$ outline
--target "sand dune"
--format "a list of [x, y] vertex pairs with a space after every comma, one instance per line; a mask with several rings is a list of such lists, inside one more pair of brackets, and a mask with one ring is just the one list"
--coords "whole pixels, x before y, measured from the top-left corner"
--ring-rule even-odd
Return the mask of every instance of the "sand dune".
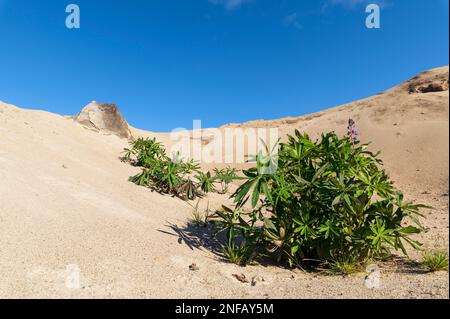
[[[91, 131], [70, 118], [41, 111], [30, 111], [0, 102], [0, 274], [0, 297], [62, 297], [215, 298], [341, 298], [345, 297], [380, 298], [420, 297], [425, 298], [448, 297], [448, 273], [422, 274], [409, 271], [406, 265], [383, 265], [381, 289], [372, 291], [364, 288], [364, 274], [340, 278], [313, 275], [272, 267], [251, 266], [242, 268], [226, 263], [207, 249], [201, 248], [200, 240], [208, 238], [208, 230], [185, 229], [185, 240], [180, 240], [176, 229], [185, 227], [191, 213], [189, 204], [178, 199], [150, 192], [127, 181], [128, 177], [138, 171], [117, 158], [128, 141], [115, 135]], [[423, 222], [430, 230], [420, 237], [427, 247], [448, 247], [449, 119], [448, 66], [424, 73], [388, 91], [373, 97], [303, 117], [225, 125], [221, 129], [233, 127], [277, 127], [281, 137], [298, 129], [315, 136], [324, 131], [334, 130], [343, 135], [349, 118], [356, 120], [363, 141], [373, 141], [372, 149], [380, 150], [387, 170], [409, 199], [432, 205], [436, 210], [426, 212], [428, 218]], [[65, 283], [72, 267], [79, 267], [81, 282], [79, 289], [69, 289]], [[153, 133], [130, 128], [133, 136], [155, 136], [170, 148], [171, 144], [168, 133]], [[241, 283], [232, 276], [243, 272], [248, 278], [263, 276], [265, 281], [254, 286]], [[213, 208], [227, 200], [225, 196], [211, 195], [209, 200]], [[201, 270], [194, 272], [188, 270], [191, 263], [196, 263]]]

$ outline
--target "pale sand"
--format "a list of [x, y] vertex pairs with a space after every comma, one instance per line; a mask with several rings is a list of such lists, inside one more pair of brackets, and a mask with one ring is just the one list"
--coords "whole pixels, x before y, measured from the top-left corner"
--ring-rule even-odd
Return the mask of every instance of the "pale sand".
[[[86, 129], [69, 118], [41, 111], [29, 111], [0, 102], [0, 298], [34, 298], [38, 297], [63, 298], [290, 298], [449, 298], [448, 272], [422, 273], [404, 264], [382, 264], [382, 287], [377, 290], [368, 290], [364, 284], [364, 274], [343, 277], [311, 274], [269, 266], [252, 266], [241, 268], [223, 261], [207, 249], [190, 248], [169, 225], [177, 225], [183, 229], [191, 216], [191, 206], [181, 200], [151, 192], [127, 181], [128, 177], [140, 170], [118, 160], [120, 153], [127, 141], [111, 135], [100, 134]], [[356, 119], [363, 141], [372, 141], [373, 149], [380, 150], [387, 170], [408, 199], [434, 206], [435, 210], [425, 212], [427, 218], [424, 223], [430, 230], [419, 236], [427, 248], [448, 247], [449, 91], [421, 94], [408, 94], [406, 83], [383, 94], [305, 117], [247, 123], [240, 126], [279, 127], [281, 134], [290, 133], [296, 128], [316, 136], [320, 132], [334, 130], [343, 135], [349, 117]], [[66, 288], [66, 266], [77, 264], [81, 271], [81, 289]], [[232, 275], [243, 273], [248, 278], [261, 275], [265, 281], [253, 286], [239, 282]], [[448, 78], [448, 66], [421, 75], [420, 79]], [[167, 134], [158, 134], [131, 129], [134, 136], [155, 136], [170, 146]], [[209, 199], [212, 208], [218, 208], [222, 202], [230, 203], [225, 196], [211, 195]], [[188, 266], [194, 262], [200, 267], [199, 271], [190, 271]], [[418, 260], [419, 256], [413, 253], [412, 258]]]

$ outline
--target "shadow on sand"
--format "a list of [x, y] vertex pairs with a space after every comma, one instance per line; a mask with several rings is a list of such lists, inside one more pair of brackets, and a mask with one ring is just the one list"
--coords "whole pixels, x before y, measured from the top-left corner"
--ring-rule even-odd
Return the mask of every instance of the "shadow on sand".
[[190, 222], [182, 228], [175, 224], [169, 223], [165, 226], [172, 231], [158, 230], [163, 233], [178, 237], [178, 244], [186, 244], [191, 250], [198, 249], [205, 249], [224, 260], [224, 256], [222, 252], [222, 248], [225, 242], [226, 242], [225, 237], [220, 234], [216, 235], [218, 231], [218, 227], [214, 224], [210, 223], [203, 225], [198, 225], [194, 222]]
[[[158, 230], [158, 231], [178, 238], [178, 243], [187, 245], [192, 250], [198, 249], [202, 250], [204, 249], [212, 253], [222, 261], [229, 263], [230, 261], [223, 255], [223, 248], [226, 243], [226, 237], [223, 233], [217, 235], [218, 227], [214, 223], [210, 223], [203, 225], [199, 225], [194, 222], [190, 221], [187, 225], [181, 228], [175, 224], [169, 223], [165, 226], [171, 230]], [[430, 273], [420, 262], [419, 262], [400, 256], [393, 256], [385, 260], [379, 262], [379, 265], [387, 271], [405, 274], [415, 274], [417, 275]], [[269, 258], [262, 258], [256, 263], [262, 266], [276, 266], [280, 267], [273, 258]], [[314, 267], [301, 268], [308, 273], [326, 273]], [[290, 269], [287, 266], [282, 268]]]
[[398, 256], [394, 256], [389, 260], [384, 262], [384, 267], [398, 273], [407, 274], [426, 274], [430, 272], [424, 265], [417, 261], [412, 260], [405, 257]]
[[[205, 249], [206, 250], [213, 253], [221, 261], [227, 263], [233, 263], [224, 255], [223, 250], [227, 243], [226, 234], [223, 232], [218, 234], [219, 227], [213, 223], [208, 223], [204, 225], [199, 225], [194, 222], [190, 221], [187, 225], [182, 228], [175, 224], [169, 223], [165, 226], [171, 230], [163, 230], [159, 229], [158, 231], [172, 236], [178, 237], [178, 244], [185, 244], [192, 250], [198, 249], [201, 250]], [[291, 269], [286, 265], [280, 265], [275, 259], [265, 255], [261, 255], [257, 260], [253, 260], [247, 264], [250, 265], [259, 265], [264, 267], [273, 266], [281, 267], [287, 269]], [[246, 265], [240, 265], [244, 267]]]

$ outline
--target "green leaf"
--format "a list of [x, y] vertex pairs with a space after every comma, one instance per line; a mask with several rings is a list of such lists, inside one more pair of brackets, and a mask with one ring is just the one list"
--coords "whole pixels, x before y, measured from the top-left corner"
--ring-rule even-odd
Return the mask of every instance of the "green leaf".
[[271, 193], [270, 193], [268, 184], [265, 181], [262, 185], [264, 195], [266, 196], [267, 200], [269, 200], [271, 202], [273, 201]]
[[336, 197], [333, 201], [331, 205], [333, 208], [338, 204], [341, 202], [341, 195], [340, 195]]
[[260, 195], [259, 186], [258, 188], [259, 184], [258, 186], [259, 183], [257, 183], [257, 185], [254, 187], [252, 197], [252, 207], [255, 208], [258, 202]]
[[251, 188], [256, 181], [254, 180], [248, 180], [248, 181], [243, 184], [243, 185], [239, 187], [233, 195], [233, 196], [235, 199], [235, 203], [239, 203], [238, 204], [242, 203], [243, 199], [248, 193]]
[[345, 194], [342, 196], [346, 203], [353, 213], [357, 213], [356, 212], [354, 209], [349, 196], [347, 195], [349, 194]]

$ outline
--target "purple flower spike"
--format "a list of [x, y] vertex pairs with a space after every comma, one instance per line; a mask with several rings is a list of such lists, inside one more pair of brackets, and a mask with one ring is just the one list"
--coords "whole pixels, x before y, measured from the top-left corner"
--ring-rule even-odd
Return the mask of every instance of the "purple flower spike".
[[354, 120], [353, 119], [349, 119], [348, 124], [348, 130], [347, 135], [353, 144], [355, 144], [359, 142], [357, 136], [360, 135], [360, 132], [356, 130], [356, 124]]

